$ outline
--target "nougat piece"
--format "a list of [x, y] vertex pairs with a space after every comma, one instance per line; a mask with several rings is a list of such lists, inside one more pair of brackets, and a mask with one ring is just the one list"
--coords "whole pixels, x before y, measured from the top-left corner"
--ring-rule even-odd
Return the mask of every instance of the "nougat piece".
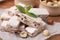
[[9, 21], [9, 25], [13, 27], [14, 28], [18, 27], [20, 23], [20, 21], [18, 17], [16, 16], [12, 16], [14, 17], [11, 17]]
[[47, 24], [40, 18], [34, 18], [22, 13], [16, 15], [19, 15], [19, 18], [21, 22], [29, 26], [36, 27], [45, 26]]
[[44, 20], [46, 19], [46, 18], [49, 14], [49, 13], [46, 9], [40, 8], [31, 8], [29, 12], [31, 12], [40, 17]]
[[8, 23], [8, 21], [3, 21], [1, 24], [2, 27], [7, 27]]
[[42, 31], [41, 27], [39, 28], [30, 27], [26, 27], [26, 31], [27, 31], [29, 36], [33, 37], [37, 35]]
[[[34, 31], [34, 33], [31, 34], [29, 34], [31, 36], [31, 35], [34, 36], [36, 35], [39, 33], [43, 30], [45, 29], [46, 23], [44, 21], [43, 22], [41, 18], [33, 18], [33, 17], [28, 16], [29, 15], [23, 14], [24, 13], [16, 14], [19, 15], [19, 18], [21, 22], [27, 25], [32, 27], [35, 27], [33, 28]], [[34, 28], [37, 28], [37, 29], [34, 29]], [[37, 29], [39, 29], [37, 30]], [[36, 31], [35, 30], [36, 30]], [[33, 35], [32, 35], [33, 34]]]
[[2, 13], [0, 17], [5, 20], [10, 19], [12, 17], [7, 13]]
[[26, 30], [27, 31], [29, 36], [33, 36], [33, 33], [38, 29], [31, 27], [27, 27]]
[[0, 30], [1, 31], [9, 31], [7, 29], [11, 30], [10, 29], [11, 27], [8, 22], [9, 21], [4, 21], [1, 23]]

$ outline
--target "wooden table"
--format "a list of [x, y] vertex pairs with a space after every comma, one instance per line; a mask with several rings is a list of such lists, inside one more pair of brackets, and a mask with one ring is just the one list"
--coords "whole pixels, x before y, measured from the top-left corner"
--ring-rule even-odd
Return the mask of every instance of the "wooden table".
[[7, 0], [5, 1], [0, 3], [0, 8], [9, 8], [14, 5], [14, 0]]

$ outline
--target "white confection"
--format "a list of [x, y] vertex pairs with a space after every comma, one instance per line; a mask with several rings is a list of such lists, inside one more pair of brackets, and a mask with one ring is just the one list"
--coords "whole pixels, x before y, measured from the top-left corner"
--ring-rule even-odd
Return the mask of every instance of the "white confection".
[[26, 31], [32, 34], [33, 33], [37, 30], [36, 28], [28, 27], [27, 26]]
[[40, 8], [33, 8], [28, 12], [31, 12], [37, 15], [49, 15], [49, 13], [46, 9]]
[[6, 27], [8, 25], [8, 21], [3, 21], [1, 24], [2, 27]]
[[17, 9], [16, 6], [14, 6], [8, 9], [8, 10], [12, 12], [14, 14], [16, 14], [16, 10], [14, 9]]
[[39, 23], [43, 20], [42, 19], [38, 17], [39, 18], [35, 18], [36, 22], [40, 22]]
[[42, 26], [46, 26], [46, 23], [43, 21], [41, 21], [40, 24]]
[[36, 18], [36, 22], [37, 21], [43, 26], [47, 25], [46, 24], [41, 18]]
[[[17, 9], [16, 6], [14, 6], [8, 9], [10, 11], [14, 14], [16, 14], [16, 10], [14, 9]], [[20, 5], [24, 7], [27, 6], [21, 3], [19, 3], [16, 5]]]
[[15, 16], [11, 17], [11, 19], [9, 21], [9, 25], [13, 27], [17, 27], [19, 25], [20, 21], [19, 21], [17, 16]]
[[1, 14], [1, 18], [6, 19], [8, 19], [12, 17], [8, 14], [6, 13], [2, 13], [4, 14]]
[[47, 24], [40, 18], [36, 18], [35, 21], [39, 23], [40, 23], [41, 26], [45, 26]]

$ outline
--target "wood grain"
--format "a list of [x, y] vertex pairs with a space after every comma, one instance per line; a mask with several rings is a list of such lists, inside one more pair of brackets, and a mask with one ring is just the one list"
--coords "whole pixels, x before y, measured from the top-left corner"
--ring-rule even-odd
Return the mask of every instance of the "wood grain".
[[7, 0], [3, 2], [0, 2], [0, 8], [9, 8], [14, 5], [14, 0]]
[[60, 22], [60, 16], [55, 16], [51, 17], [53, 16], [48, 16], [48, 19], [51, 19], [56, 22]]
[[54, 35], [47, 39], [48, 40], [60, 40], [60, 34], [55, 34], [57, 35]]

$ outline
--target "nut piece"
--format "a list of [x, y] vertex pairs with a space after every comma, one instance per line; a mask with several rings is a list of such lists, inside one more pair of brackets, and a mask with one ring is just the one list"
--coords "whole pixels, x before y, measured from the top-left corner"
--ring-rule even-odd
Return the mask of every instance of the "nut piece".
[[58, 6], [58, 4], [54, 4], [53, 6], [56, 7], [54, 6]]
[[47, 5], [48, 6], [52, 6], [52, 2], [48, 2]]
[[44, 30], [43, 33], [43, 35], [47, 36], [51, 35], [50, 34], [48, 30]]
[[51, 25], [54, 23], [54, 20], [49, 17], [47, 19], [47, 23]]
[[8, 24], [8, 21], [3, 21], [1, 24], [1, 26], [6, 28]]
[[55, 5], [56, 3], [57, 5], [58, 1], [53, 1]]
[[58, 1], [58, 6], [60, 6], [60, 1]]
[[27, 32], [26, 31], [22, 31], [20, 34], [20, 37], [26, 38], [27, 36]]

